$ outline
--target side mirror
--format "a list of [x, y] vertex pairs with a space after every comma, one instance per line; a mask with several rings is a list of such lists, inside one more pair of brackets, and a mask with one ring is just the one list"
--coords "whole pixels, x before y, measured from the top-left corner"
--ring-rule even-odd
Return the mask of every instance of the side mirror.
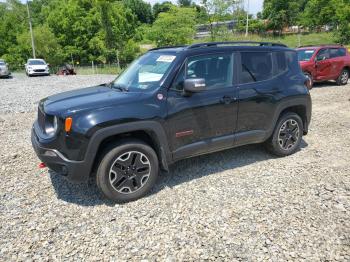
[[206, 86], [205, 79], [201, 78], [195, 78], [193, 79], [186, 79], [184, 82], [184, 91], [191, 93], [195, 93], [204, 91], [206, 90]]
[[47, 64], [48, 68], [50, 65], [51, 64]]

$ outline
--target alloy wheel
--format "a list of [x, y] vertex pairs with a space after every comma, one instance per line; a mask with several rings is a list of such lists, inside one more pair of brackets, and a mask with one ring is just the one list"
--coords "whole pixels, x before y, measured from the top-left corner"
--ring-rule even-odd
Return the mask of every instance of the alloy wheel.
[[150, 161], [146, 155], [140, 152], [136, 151], [129, 151], [122, 154], [115, 160], [110, 169], [109, 176], [109, 180], [112, 187], [118, 192], [124, 194], [128, 194], [133, 193], [137, 191], [143, 187], [147, 181], [150, 175], [151, 170], [151, 166]]
[[280, 146], [283, 150], [289, 150], [296, 146], [299, 138], [300, 129], [298, 123], [293, 119], [288, 119], [281, 125], [278, 136], [278, 142]]
[[342, 84], [346, 84], [347, 83], [349, 78], [349, 74], [347, 70], [346, 72], [345, 69], [342, 73], [341, 78], [341, 82]]

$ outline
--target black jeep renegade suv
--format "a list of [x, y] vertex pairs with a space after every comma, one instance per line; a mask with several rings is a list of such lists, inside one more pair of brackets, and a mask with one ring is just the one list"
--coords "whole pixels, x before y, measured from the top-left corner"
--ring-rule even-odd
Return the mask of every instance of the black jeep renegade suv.
[[92, 174], [96, 176], [97, 185], [106, 197], [117, 202], [124, 202], [137, 199], [145, 195], [156, 182], [159, 169], [168, 170], [169, 165], [181, 159], [248, 144], [264, 142], [267, 148], [277, 156], [287, 156], [299, 150], [302, 136], [307, 134], [311, 115], [311, 101], [305, 78], [299, 66], [296, 51], [279, 44], [246, 42], [198, 43], [190, 46], [160, 48], [151, 50], [136, 60], [114, 81], [110, 83], [55, 95], [42, 100], [39, 104], [37, 120], [34, 124], [32, 132], [32, 143], [38, 157], [52, 170], [74, 181], [86, 181]]

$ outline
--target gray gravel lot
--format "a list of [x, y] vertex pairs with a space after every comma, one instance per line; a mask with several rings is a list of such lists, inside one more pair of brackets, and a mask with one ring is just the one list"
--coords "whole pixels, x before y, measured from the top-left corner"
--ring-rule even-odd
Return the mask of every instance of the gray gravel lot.
[[39, 99], [51, 94], [82, 86], [86, 86], [109, 81], [114, 76], [83, 76], [27, 78], [16, 74], [13, 79], [0, 79], [0, 158], [1, 162], [0, 205], [0, 261], [33, 259], [46, 260], [86, 259], [91, 260], [160, 260], [177, 261], [210, 260], [243, 261], [270, 260], [274, 261], [295, 260], [320, 261], [333, 260], [350, 261], [350, 85], [341, 88], [331, 83], [316, 86], [311, 92], [313, 100], [313, 119], [309, 135], [304, 138], [302, 149], [294, 155], [286, 158], [276, 158], [268, 155], [260, 145], [244, 147], [182, 161], [174, 165], [170, 173], [162, 174], [156, 187], [150, 195], [138, 201], [122, 205], [114, 205], [101, 199], [94, 185], [71, 184], [59, 177], [37, 168], [38, 161], [30, 145], [30, 129], [36, 115], [36, 104]]

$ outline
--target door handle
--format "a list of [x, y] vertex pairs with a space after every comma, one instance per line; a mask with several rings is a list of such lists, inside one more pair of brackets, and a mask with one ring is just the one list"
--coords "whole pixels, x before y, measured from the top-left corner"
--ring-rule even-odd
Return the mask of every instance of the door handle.
[[219, 101], [222, 103], [227, 105], [231, 103], [233, 99], [229, 96], [225, 96]]

